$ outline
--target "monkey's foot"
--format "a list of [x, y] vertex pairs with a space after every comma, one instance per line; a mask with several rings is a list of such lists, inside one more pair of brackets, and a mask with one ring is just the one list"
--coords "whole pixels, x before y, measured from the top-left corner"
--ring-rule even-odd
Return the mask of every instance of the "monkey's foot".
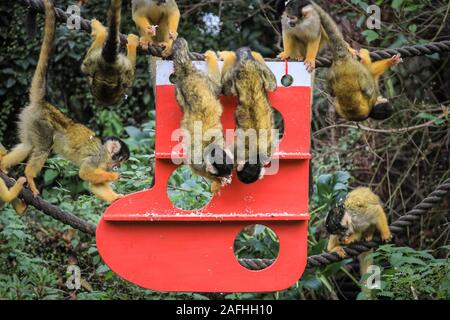
[[280, 53], [277, 57], [282, 60], [287, 60], [291, 57], [284, 51]]
[[91, 30], [92, 28], [91, 34], [94, 38], [95, 37], [103, 33], [104, 34], [106, 34], [107, 30], [106, 29], [101, 22], [96, 19], [93, 19], [91, 22]]
[[392, 65], [396, 65], [402, 62], [403, 62], [403, 60], [400, 54], [398, 54], [396, 55], [392, 57], [391, 56], [391, 61]]
[[15, 199], [12, 203], [13, 207], [17, 214], [22, 215], [24, 214], [27, 209], [28, 205], [27, 207], [26, 203], [19, 199]]
[[304, 63], [308, 72], [311, 73], [315, 70], [315, 60], [306, 59]]
[[178, 38], [178, 32], [169, 32], [169, 38], [174, 41]]
[[214, 194], [220, 194], [221, 186], [222, 186], [220, 182], [214, 181], [211, 184], [211, 186], [210, 191]]
[[382, 238], [383, 242], [389, 242], [392, 240], [393, 236], [391, 233], [390, 233], [382, 235], [381, 236], [381, 240]]
[[147, 37], [141, 37], [139, 41], [140, 42], [140, 46], [145, 50], [147, 50], [153, 43], [152, 39]]
[[167, 57], [171, 56], [173, 52], [172, 47], [172, 42], [163, 42], [159, 44], [160, 46], [161, 47], [165, 49], [162, 52], [162, 57], [166, 58]]
[[216, 53], [210, 50], [209, 50], [207, 51], [206, 51], [204, 55], [205, 55], [205, 61], [209, 61], [215, 59], [217, 59], [217, 57]]
[[348, 256], [347, 255], [344, 249], [342, 248], [344, 247], [339, 246], [337, 247], [336, 247], [329, 251], [332, 252], [337, 253], [340, 258], [344, 258]]
[[127, 38], [128, 46], [136, 47], [139, 46], [139, 37], [133, 34], [129, 34]]

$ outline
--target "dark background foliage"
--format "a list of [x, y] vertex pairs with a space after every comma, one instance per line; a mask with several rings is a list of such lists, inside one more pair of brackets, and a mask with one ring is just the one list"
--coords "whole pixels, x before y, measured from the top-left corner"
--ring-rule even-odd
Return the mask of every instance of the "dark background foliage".
[[[358, 128], [336, 116], [325, 86], [326, 68], [317, 72], [312, 127], [312, 143], [315, 190], [310, 202], [311, 220], [309, 226], [309, 254], [318, 254], [327, 247], [323, 222], [329, 207], [356, 185], [370, 186], [381, 198], [391, 221], [408, 211], [440, 183], [450, 177], [450, 126], [448, 120], [448, 108], [450, 99], [449, 54], [433, 55], [408, 59], [383, 77], [381, 86], [384, 95], [393, 101], [396, 112], [391, 119], [381, 122], [368, 121]], [[10, 207], [4, 207], [0, 215], [0, 298], [21, 299], [116, 299], [143, 298], [149, 299], [180, 298], [196, 299], [220, 297], [216, 295], [176, 294], [158, 293], [140, 289], [118, 278], [102, 262], [91, 239], [43, 216], [33, 209], [24, 217], [18, 217]], [[83, 32], [71, 31], [60, 24], [48, 80], [48, 96], [51, 101], [77, 121], [84, 123], [103, 135], [121, 135], [130, 145], [134, 155], [121, 172], [124, 179], [115, 186], [120, 192], [127, 193], [150, 187], [153, 181], [154, 105], [147, 56], [139, 56], [136, 81], [127, 101], [116, 107], [102, 108], [95, 104], [80, 70], [80, 64], [90, 43], [90, 36]], [[374, 50], [450, 39], [449, 0], [383, 0], [371, 1], [349, 0], [316, 1], [329, 11], [339, 24], [347, 40], [356, 48], [364, 47]], [[449, 296], [450, 273], [448, 259], [450, 197], [394, 242], [414, 249], [386, 246], [377, 252], [376, 262], [384, 267], [383, 287], [376, 297], [397, 299], [420, 298], [444, 298]], [[179, 33], [189, 41], [192, 51], [235, 49], [244, 45], [261, 52], [267, 57], [275, 57], [281, 50], [279, 15], [272, 0], [235, 0], [191, 1], [178, 1], [182, 16]], [[17, 1], [12, 2], [2, 1], [0, 5], [0, 141], [9, 148], [18, 141], [15, 132], [17, 115], [28, 100], [28, 89], [38, 56], [42, 35], [41, 27], [35, 40], [28, 40], [25, 30], [26, 9]], [[322, 269], [310, 270], [289, 290], [272, 294], [232, 294], [224, 297], [230, 299], [258, 298], [305, 299], [355, 298], [358, 287], [357, 265], [344, 261]], [[39, 181], [45, 199], [89, 221], [97, 222], [105, 205], [92, 197], [77, 176], [76, 168], [62, 159], [55, 157], [49, 160]], [[209, 198], [207, 183], [192, 176], [187, 168], [182, 168], [169, 180], [168, 193], [177, 206], [195, 207], [199, 202]], [[258, 229], [254, 238], [245, 233], [238, 238], [244, 257], [271, 256], [274, 247], [266, 242], [274, 237], [270, 231]], [[82, 10], [83, 18], [105, 20], [108, 1], [90, 0]], [[80, 291], [68, 290], [65, 284], [67, 265], [76, 264], [82, 269], [83, 287]], [[381, 7], [382, 25], [381, 30], [368, 30], [366, 9], [371, 3]], [[131, 16], [131, 1], [123, 1], [122, 33], [136, 32]], [[205, 22], [216, 17], [220, 19], [220, 33]], [[73, 1], [57, 0], [55, 5], [65, 9]], [[401, 134], [394, 131], [399, 128], [411, 128]], [[17, 175], [24, 169], [18, 168], [11, 175]], [[44, 17], [38, 16], [40, 28]], [[418, 284], [420, 289], [410, 289]]]

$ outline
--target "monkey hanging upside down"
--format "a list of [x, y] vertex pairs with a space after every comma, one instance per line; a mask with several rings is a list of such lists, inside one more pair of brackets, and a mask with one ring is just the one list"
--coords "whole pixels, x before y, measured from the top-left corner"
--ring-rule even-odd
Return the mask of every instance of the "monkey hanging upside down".
[[[189, 51], [188, 44], [185, 39], [179, 38], [175, 41], [173, 55], [176, 83], [176, 99], [183, 112], [183, 118], [181, 122], [181, 127], [189, 137], [190, 145], [185, 145], [185, 150], [193, 172], [212, 181], [211, 191], [215, 193], [220, 191], [220, 187], [231, 183], [231, 178], [233, 167], [233, 160], [232, 153], [226, 148], [221, 120], [223, 109], [218, 97], [221, 92], [220, 73], [217, 56], [212, 50], [205, 53], [205, 57], [210, 75], [206, 75], [197, 69], [189, 58]], [[197, 149], [194, 145], [195, 141], [201, 141], [200, 155], [196, 153]], [[201, 137], [195, 137], [196, 133], [200, 133]]]
[[[233, 95], [238, 97], [238, 104], [235, 115], [237, 132], [237, 144], [235, 154], [237, 161], [237, 170], [239, 181], [249, 184], [263, 178], [265, 171], [264, 167], [270, 163], [273, 151], [274, 137], [273, 133], [274, 125], [274, 119], [272, 107], [268, 98], [267, 92], [276, 90], [277, 86], [276, 77], [267, 66], [263, 58], [259, 53], [253, 52], [248, 48], [240, 48], [235, 52], [225, 51], [220, 54], [224, 62], [222, 73], [222, 87], [225, 95]], [[251, 131], [255, 133], [256, 141], [251, 141]]]

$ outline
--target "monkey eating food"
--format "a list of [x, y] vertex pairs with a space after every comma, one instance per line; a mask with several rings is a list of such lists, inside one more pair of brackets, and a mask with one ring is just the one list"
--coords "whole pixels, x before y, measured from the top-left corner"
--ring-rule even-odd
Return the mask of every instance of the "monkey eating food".
[[[283, 16], [281, 20], [282, 24], [284, 51], [277, 56], [281, 59], [285, 60], [290, 58], [304, 61], [306, 67], [309, 72], [313, 72], [315, 68], [316, 58], [319, 52], [329, 40], [328, 36], [321, 24], [320, 16], [311, 4], [310, 0], [290, 0], [285, 3]], [[356, 57], [356, 51], [347, 44], [349, 51]]]
[[332, 96], [335, 97], [335, 105], [337, 113], [348, 121], [363, 121], [369, 118], [380, 120], [389, 118], [392, 114], [393, 109], [388, 101], [380, 96], [378, 81], [379, 77], [391, 66], [400, 62], [402, 58], [398, 55], [392, 58], [372, 63], [367, 51], [361, 50], [361, 62], [354, 58], [348, 50], [348, 46], [333, 19], [319, 6], [313, 2], [311, 3], [321, 18], [321, 23], [327, 34], [330, 40], [329, 43], [333, 53], [333, 62], [328, 74], [328, 80]]
[[372, 192], [369, 188], [360, 187], [349, 193], [344, 202], [344, 203], [332, 209], [328, 215], [326, 221], [326, 227], [331, 236], [329, 240], [328, 247], [328, 252], [336, 252], [340, 257], [345, 257], [346, 254], [341, 245], [347, 245], [353, 242], [362, 240], [371, 241], [377, 229], [380, 233], [382, 241], [390, 241], [392, 237], [388, 224], [386, 215], [381, 204], [379, 197]]
[[109, 183], [119, 179], [119, 174], [111, 171], [129, 158], [129, 150], [125, 143], [116, 137], [109, 137], [101, 138], [96, 136], [94, 132], [82, 125], [74, 122], [55, 107], [46, 101], [46, 77], [56, 29], [54, 8], [51, 0], [45, 0], [45, 18], [44, 37], [38, 62], [32, 81], [30, 92], [30, 104], [24, 108], [19, 117], [19, 135], [20, 143], [9, 153], [2, 158], [0, 164], [0, 170], [5, 171], [28, 158], [28, 162], [25, 169], [25, 175], [30, 189], [35, 196], [39, 194], [34, 179], [41, 171], [48, 157], [52, 151], [75, 164], [80, 168], [79, 175], [82, 179], [89, 182], [93, 193], [107, 202], [112, 202], [121, 197], [112, 190]]
[[[266, 64], [263, 58], [259, 53], [253, 52], [247, 47], [237, 49], [236, 53], [227, 51], [221, 52], [221, 57], [224, 61], [222, 73], [222, 82], [224, 95], [233, 95], [238, 97], [238, 104], [235, 115], [237, 132], [237, 149], [244, 145], [244, 150], [237, 150], [237, 175], [241, 182], [249, 184], [263, 178], [265, 173], [264, 167], [270, 163], [272, 155], [274, 140], [273, 130], [274, 126], [274, 115], [266, 92], [275, 91], [277, 87], [277, 81], [275, 76]], [[248, 141], [247, 137], [251, 139], [252, 129], [255, 134], [256, 141]]]
[[127, 90], [132, 86], [135, 76], [135, 72], [137, 49], [139, 45], [138, 36], [129, 34], [127, 47], [128, 53], [126, 56], [120, 52], [120, 40], [119, 36], [120, 32], [121, 14], [121, 0], [112, 0], [108, 15], [109, 25], [108, 31], [96, 18], [91, 22], [93, 42], [87, 53], [82, 65], [82, 72], [88, 76], [90, 89], [97, 102], [103, 105], [114, 105], [119, 103], [125, 99]]
[[180, 19], [180, 12], [175, 0], [132, 0], [132, 16], [134, 21], [139, 29], [141, 46], [145, 49], [147, 48], [155, 42], [164, 48], [161, 56], [166, 57], [172, 55], [172, 50], [173, 42], [177, 39], [178, 35], [177, 31]]
[[[20, 199], [18, 197], [23, 188], [23, 187], [26, 182], [26, 178], [21, 176], [17, 181], [9, 190], [5, 183], [0, 177], [0, 209], [4, 204], [11, 203], [15, 210], [18, 214], [22, 214], [26, 211], [27, 207], [25, 203]], [[3, 145], [0, 142], [0, 161], [7, 152]]]
[[[205, 58], [208, 66], [209, 76], [196, 69], [190, 58], [188, 44], [185, 39], [179, 38], [175, 41], [173, 55], [176, 83], [176, 99], [183, 112], [181, 127], [189, 137], [190, 144], [185, 146], [186, 156], [191, 163], [191, 167], [194, 173], [207, 178], [212, 182], [211, 191], [215, 193], [220, 191], [221, 187], [231, 183], [231, 178], [233, 167], [233, 158], [231, 153], [225, 145], [221, 120], [223, 109], [218, 97], [221, 92], [220, 73], [217, 56], [212, 50], [205, 53]], [[193, 145], [197, 140], [201, 143], [200, 151]]]

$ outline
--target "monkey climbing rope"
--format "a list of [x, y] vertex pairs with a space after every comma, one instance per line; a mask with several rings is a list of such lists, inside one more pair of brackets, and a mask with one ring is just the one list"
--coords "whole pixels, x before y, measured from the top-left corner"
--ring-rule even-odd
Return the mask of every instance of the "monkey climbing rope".
[[[39, 197], [35, 197], [28, 189], [24, 189], [20, 195], [26, 203], [61, 222], [92, 236], [95, 236], [96, 226], [58, 208]], [[410, 211], [401, 217], [390, 226], [391, 231], [395, 236], [405, 231], [407, 227], [411, 226], [435, 206], [443, 201], [444, 197], [450, 192], [450, 178], [439, 186], [427, 197]], [[317, 255], [309, 256], [307, 260], [307, 268], [314, 268], [328, 265], [343, 260], [335, 253], [324, 253]], [[369, 242], [360, 242], [352, 244], [343, 248], [349, 257], [355, 257], [362, 253], [378, 247], [381, 243], [379, 238], [374, 238], [374, 240]], [[273, 264], [274, 260], [270, 259], [240, 259], [240, 263], [244, 266], [252, 270], [259, 270], [264, 269]], [[15, 181], [0, 171], [0, 176], [5, 182], [8, 187], [13, 186]]]
[[[94, 236], [95, 234], [96, 226], [60, 209], [38, 197], [34, 197], [29, 190], [25, 189], [20, 193], [25, 202], [48, 215], [66, 224], [87, 234]], [[390, 227], [394, 235], [399, 234], [429, 211], [434, 205], [439, 204], [450, 190], [450, 179], [448, 179], [411, 211], [406, 214], [393, 223]], [[435, 42], [427, 44], [410, 46], [394, 49], [389, 49], [371, 52], [371, 57], [374, 61], [388, 58], [400, 52], [403, 58], [428, 55], [428, 54], [450, 52], [450, 40]], [[308, 257], [307, 268], [311, 268], [323, 266], [342, 260], [336, 253], [325, 253]], [[349, 257], [355, 257], [362, 253], [379, 246], [381, 241], [376, 238], [372, 241], [368, 242], [359, 242], [344, 248]], [[272, 264], [274, 260], [268, 259], [240, 259], [241, 264], [251, 269], [256, 270], [264, 269]], [[44, 5], [42, 0], [21, 0], [21, 3], [29, 8], [36, 13], [44, 14]], [[55, 8], [56, 15], [58, 22], [66, 24], [71, 15], [59, 8]], [[152, 46], [147, 51], [141, 50], [141, 53], [157, 56], [161, 56], [162, 49], [156, 46]], [[332, 61], [326, 57], [319, 57], [316, 63], [317, 67], [329, 67]], [[91, 32], [90, 20], [80, 18], [80, 27], [82, 31]], [[0, 173], [0, 176], [10, 188], [15, 182], [5, 174]], [[197, 53], [192, 53], [192, 59], [203, 60], [203, 54]], [[122, 44], [126, 44], [126, 36], [121, 34], [120, 36]]]
[[[403, 58], [418, 56], [422, 56], [435, 53], [450, 52], [450, 40], [446, 40], [439, 42], [433, 42], [423, 45], [406, 46], [401, 48], [380, 50], [371, 52], [371, 58], [375, 61], [389, 58], [397, 54], [401, 54]], [[44, 5], [42, 0], [21, 0], [20, 2], [31, 10], [44, 15]], [[67, 23], [67, 21], [71, 16], [70, 14], [59, 8], [55, 8], [57, 21], [61, 23]], [[148, 50], [141, 49], [139, 52], [161, 57], [162, 48], [155, 46], [150, 46]], [[316, 62], [316, 67], [329, 67], [333, 61], [327, 57], [319, 57]], [[80, 18], [80, 29], [89, 33], [91, 32], [91, 20]], [[204, 55], [200, 53], [191, 53], [191, 58], [194, 60], [204, 60]], [[127, 42], [127, 36], [122, 34], [120, 36], [121, 42], [124, 46]], [[278, 59], [266, 59], [268, 60], [279, 61]]]

